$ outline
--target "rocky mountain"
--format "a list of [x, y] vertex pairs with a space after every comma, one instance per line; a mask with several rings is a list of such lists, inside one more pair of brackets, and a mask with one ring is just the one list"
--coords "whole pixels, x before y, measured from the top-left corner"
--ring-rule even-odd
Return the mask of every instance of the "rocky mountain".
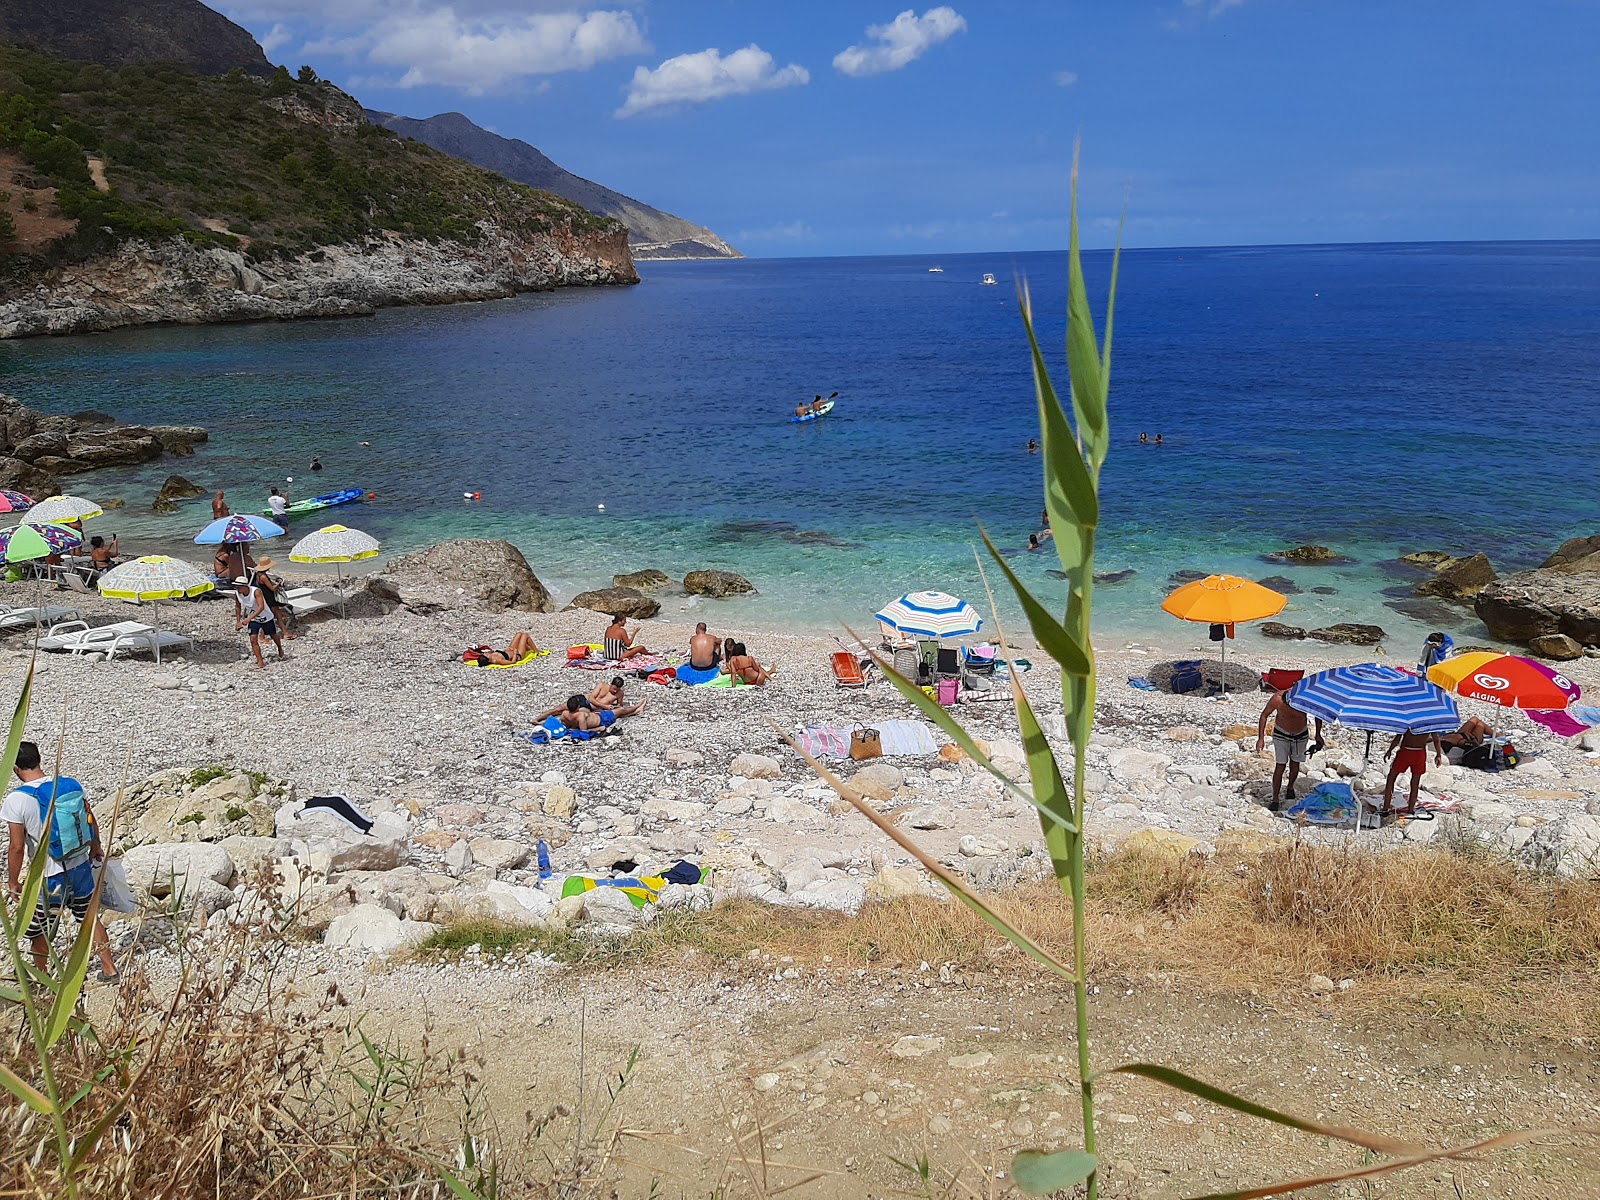
[[172, 62], [205, 74], [222, 74], [237, 68], [254, 75], [267, 76], [274, 70], [262, 49], [247, 31], [197, 0], [4, 0], [0, 5], [0, 42], [30, 47], [67, 58], [115, 66], [137, 63]]
[[0, 337], [95, 331], [123, 325], [361, 314], [381, 305], [484, 299], [559, 285], [638, 282], [623, 225], [560, 197], [516, 183], [368, 122], [356, 100], [311, 75], [297, 80], [280, 68], [267, 79], [236, 69], [217, 77], [165, 62], [108, 67], [0, 44]]
[[423, 120], [368, 109], [367, 118], [409, 138], [522, 183], [565, 197], [590, 211], [620, 221], [628, 228], [630, 246], [635, 259], [704, 258], [737, 258], [743, 255], [709, 230], [569, 172], [527, 142], [500, 136], [479, 126], [459, 112], [447, 112]]

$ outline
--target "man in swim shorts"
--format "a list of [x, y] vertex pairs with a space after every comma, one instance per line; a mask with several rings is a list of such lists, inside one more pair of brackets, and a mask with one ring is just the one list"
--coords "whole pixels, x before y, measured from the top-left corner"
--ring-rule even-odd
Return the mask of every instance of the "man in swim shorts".
[[[1287, 767], [1287, 800], [1294, 800], [1293, 786], [1309, 750], [1308, 714], [1288, 704], [1286, 691], [1280, 689], [1271, 696], [1262, 711], [1258, 725], [1257, 754], [1265, 749], [1267, 722], [1271, 719], [1274, 723], [1272, 738], [1276, 766], [1273, 773], [1271, 807], [1275, 812], [1279, 807], [1285, 772]], [[1317, 748], [1323, 745], [1323, 724], [1320, 718], [1316, 720]]]
[[1398, 815], [1407, 816], [1414, 812], [1418, 801], [1421, 778], [1427, 768], [1427, 751], [1430, 744], [1433, 748], [1435, 765], [1442, 765], [1445, 760], [1441, 740], [1437, 733], [1421, 734], [1408, 731], [1394, 737], [1385, 754], [1395, 756], [1387, 778], [1381, 811], [1389, 812], [1396, 781], [1402, 772], [1408, 770], [1412, 773], [1407, 807], [1395, 811]]
[[647, 702], [643, 700], [633, 706], [616, 709], [593, 709], [585, 697], [574, 696], [569, 699], [565, 710], [558, 715], [561, 723], [570, 729], [593, 731], [609, 728], [615, 724], [618, 719], [631, 716], [643, 711]]
[[689, 642], [689, 650], [690, 666], [696, 670], [703, 671], [714, 669], [720, 665], [719, 643], [717, 638], [709, 634], [706, 622], [699, 622]]

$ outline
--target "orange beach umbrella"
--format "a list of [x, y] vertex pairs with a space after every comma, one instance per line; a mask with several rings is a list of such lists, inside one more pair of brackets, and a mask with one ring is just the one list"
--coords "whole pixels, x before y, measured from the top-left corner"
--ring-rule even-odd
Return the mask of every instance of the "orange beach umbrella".
[[[1287, 597], [1251, 580], [1221, 573], [1182, 585], [1166, 597], [1161, 606], [1164, 611], [1180, 619], [1199, 623], [1228, 625], [1270, 617], [1280, 613], [1287, 603]], [[1226, 693], [1226, 638], [1222, 644], [1223, 692]]]

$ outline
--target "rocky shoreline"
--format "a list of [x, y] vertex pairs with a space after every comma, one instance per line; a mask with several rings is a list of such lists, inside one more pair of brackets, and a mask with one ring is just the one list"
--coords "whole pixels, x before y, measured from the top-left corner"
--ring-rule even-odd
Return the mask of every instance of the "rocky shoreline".
[[623, 226], [599, 231], [578, 231], [565, 224], [526, 238], [482, 221], [472, 242], [432, 242], [389, 234], [349, 244], [329, 245], [292, 258], [257, 261], [236, 250], [194, 246], [178, 236], [162, 242], [127, 241], [112, 254], [54, 269], [0, 299], [0, 339], [88, 333], [151, 324], [194, 324], [368, 315], [383, 307], [500, 299], [535, 290], [639, 282]]
[[[784, 634], [752, 636], [752, 652], [781, 666], [768, 689], [669, 689], [628, 680], [649, 705], [617, 738], [537, 748], [521, 738], [537, 713], [601, 677], [565, 666], [565, 646], [597, 637], [604, 619], [584, 610], [553, 612], [506, 554], [508, 588], [478, 586], [462, 576], [460, 543], [392, 563], [350, 615], [307, 622], [287, 661], [256, 671], [221, 599], [164, 608], [168, 626], [196, 636], [194, 653], [161, 664], [42, 656], [29, 735], [53, 739], [68, 707], [66, 759], [102, 805], [116, 792], [130, 735], [133, 786], [122, 819], [130, 876], [153, 907], [178, 896], [196, 912], [247, 912], [268, 887], [299, 906], [299, 923], [339, 953], [385, 954], [463, 917], [624, 932], [669, 907], [706, 905], [728, 896], [854, 912], [873, 899], [939, 891], [924, 872], [821, 784], [778, 734], [809, 723], [870, 724], [915, 715], [888, 685], [840, 692], [828, 668], [831, 639]], [[1130, 843], [1161, 853], [1250, 851], [1292, 837], [1346, 841], [1349, 832], [1300, 829], [1265, 808], [1272, 762], [1253, 752], [1258, 691], [1207, 699], [1123, 687], [1123, 677], [1157, 674], [1173, 658], [1195, 656], [1190, 644], [1101, 646], [1102, 690], [1088, 776], [1095, 837], [1108, 847]], [[1425, 791], [1456, 806], [1436, 819], [1359, 835], [1371, 847], [1466, 838], [1540, 868], [1575, 874], [1600, 872], [1600, 741], [1559, 741], [1517, 721], [1524, 765], [1497, 777], [1450, 766], [1428, 772]], [[911, 830], [930, 852], [982, 887], [999, 888], [1046, 870], [1036, 815], [950, 748], [842, 769], [873, 805]], [[705, 871], [701, 884], [669, 886], [661, 905], [639, 909], [605, 888], [563, 901], [533, 863], [538, 841], [550, 845], [555, 875], [657, 870], [685, 858]], [[960, 714], [1011, 770], [1021, 771], [1021, 749], [1008, 703], [966, 704]], [[1362, 764], [1362, 735], [1346, 731], [1311, 762], [1311, 779], [1344, 778], [1381, 790], [1379, 764]], [[484, 641], [502, 645], [519, 629], [556, 652], [513, 671], [464, 666], [459, 651]], [[1062, 736], [1059, 681], [1046, 669], [1022, 677], [1053, 741]], [[302, 806], [309, 796], [344, 792], [376, 822], [367, 834]], [[1315, 667], [1364, 653], [1293, 645], [1261, 665]], [[691, 631], [687, 621], [655, 621], [642, 632], [651, 647], [683, 647]], [[12, 637], [0, 662], [15, 682], [30, 658], [24, 636]], [[90, 619], [127, 618], [125, 605], [75, 596]], [[1600, 688], [1600, 664], [1580, 662], [1574, 677]], [[746, 633], [721, 627], [714, 607], [700, 610], [716, 633]], [[401, 602], [379, 603], [388, 587]]]
[[106, 467], [154, 462], [166, 455], [185, 457], [193, 455], [195, 446], [207, 442], [210, 434], [200, 426], [149, 426], [125, 424], [106, 414], [90, 411], [69, 416], [45, 414], [30, 408], [14, 397], [0, 392], [0, 487], [23, 492], [36, 500], [61, 492], [60, 476]]

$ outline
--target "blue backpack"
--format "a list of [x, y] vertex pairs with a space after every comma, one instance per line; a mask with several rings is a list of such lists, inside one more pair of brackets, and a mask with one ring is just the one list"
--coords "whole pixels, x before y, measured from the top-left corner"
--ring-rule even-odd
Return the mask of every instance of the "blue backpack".
[[[88, 859], [94, 835], [94, 828], [81, 785], [71, 777], [61, 777], [53, 782], [42, 780], [34, 784], [21, 786], [18, 790], [33, 796], [39, 806], [41, 821], [50, 820], [48, 841], [42, 838], [50, 857], [62, 865], [63, 869], [70, 869]], [[54, 810], [51, 812], [52, 792], [54, 797]]]

